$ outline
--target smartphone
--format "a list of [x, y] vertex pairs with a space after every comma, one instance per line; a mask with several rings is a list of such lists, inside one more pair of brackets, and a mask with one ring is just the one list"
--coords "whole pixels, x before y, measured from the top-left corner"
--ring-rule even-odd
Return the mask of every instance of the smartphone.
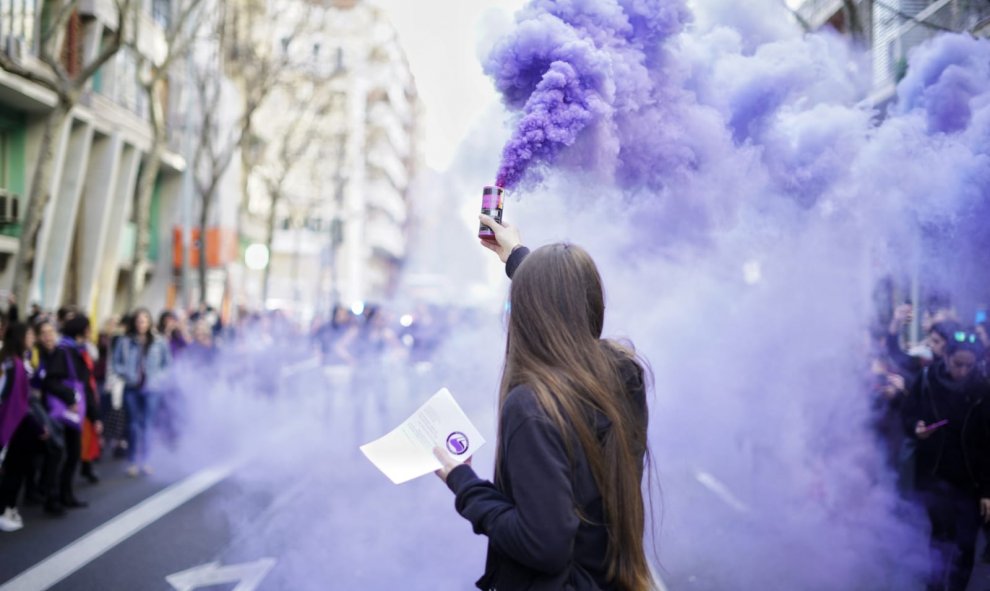
[[948, 424], [950, 420], [946, 419], [943, 419], [925, 427], [923, 430], [926, 434], [934, 431]]

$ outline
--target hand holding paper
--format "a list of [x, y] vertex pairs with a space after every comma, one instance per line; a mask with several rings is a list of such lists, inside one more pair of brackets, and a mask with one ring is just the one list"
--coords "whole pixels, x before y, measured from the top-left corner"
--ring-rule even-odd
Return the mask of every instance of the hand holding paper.
[[435, 471], [435, 474], [446, 483], [447, 477], [452, 470], [462, 464], [471, 465], [471, 457], [469, 457], [461, 463], [445, 449], [438, 446], [433, 449], [435, 456], [441, 464], [441, 468]]
[[447, 389], [443, 388], [435, 394], [412, 415], [396, 428], [381, 438], [360, 447], [365, 456], [394, 483], [398, 484], [438, 470], [444, 467], [434, 454], [434, 447], [444, 449], [459, 462], [463, 462], [485, 443], [484, 439], [459, 406]]

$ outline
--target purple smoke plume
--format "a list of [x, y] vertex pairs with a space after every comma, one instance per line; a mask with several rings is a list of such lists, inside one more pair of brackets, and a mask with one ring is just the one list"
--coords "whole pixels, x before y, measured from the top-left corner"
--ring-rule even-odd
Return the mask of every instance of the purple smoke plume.
[[[499, 43], [484, 66], [509, 108], [521, 111], [511, 138], [505, 146], [497, 178], [497, 185], [512, 189], [529, 174], [539, 179], [539, 167], [555, 164], [563, 152], [577, 143], [582, 136], [596, 138], [591, 144], [596, 150], [573, 161], [578, 166], [606, 167], [619, 157], [620, 145], [606, 140], [616, 134], [644, 132], [639, 126], [646, 123], [663, 124], [662, 119], [645, 120], [642, 113], [657, 114], [649, 106], [665, 100], [664, 88], [652, 76], [663, 65], [664, 41], [681, 31], [690, 16], [683, 2], [644, 2], [639, 0], [618, 2], [559, 2], [548, 0], [533, 2], [517, 16], [518, 25], [508, 38]], [[630, 161], [628, 165], [641, 175], [643, 164]], [[590, 132], [593, 127], [600, 129], [598, 134]]]

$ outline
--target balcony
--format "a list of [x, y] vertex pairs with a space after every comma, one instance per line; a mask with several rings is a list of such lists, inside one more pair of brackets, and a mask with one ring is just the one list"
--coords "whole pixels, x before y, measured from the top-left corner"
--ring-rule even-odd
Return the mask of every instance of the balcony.
[[930, 3], [920, 0], [905, 3], [902, 10], [914, 19], [907, 19], [878, 4], [874, 4], [874, 44], [873, 49], [874, 89], [885, 89], [889, 93], [906, 71], [908, 54], [912, 49], [945, 30], [975, 32], [990, 16], [990, 3], [965, 3], [958, 0], [940, 0]]
[[384, 178], [370, 180], [367, 184], [365, 194], [368, 207], [376, 209], [388, 215], [391, 220], [398, 224], [402, 224], [406, 221], [408, 212], [407, 205], [401, 192], [396, 189]]
[[[404, 156], [408, 154], [411, 148], [411, 139], [408, 132], [403, 126], [398, 116], [386, 104], [378, 102], [370, 106], [367, 119], [369, 135], [374, 135], [376, 141], [386, 140], [397, 153]], [[379, 134], [384, 137], [379, 138]]]
[[395, 260], [401, 259], [405, 256], [406, 246], [405, 234], [402, 227], [394, 223], [385, 216], [377, 215], [369, 215], [365, 224], [365, 236], [368, 247], [373, 251]]
[[409, 180], [409, 175], [405, 166], [393, 149], [387, 142], [377, 141], [368, 146], [368, 150], [367, 163], [369, 168], [376, 168], [385, 174], [387, 177], [397, 189], [404, 189], [408, 186]]

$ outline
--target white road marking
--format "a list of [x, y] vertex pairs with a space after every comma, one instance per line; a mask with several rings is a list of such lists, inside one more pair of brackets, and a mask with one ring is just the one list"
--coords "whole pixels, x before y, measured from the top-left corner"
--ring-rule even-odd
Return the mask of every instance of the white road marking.
[[275, 558], [263, 558], [254, 562], [235, 565], [222, 566], [216, 561], [198, 566], [167, 576], [166, 581], [177, 591], [191, 591], [197, 588], [234, 582], [238, 583], [232, 591], [254, 591], [276, 563]]
[[653, 579], [654, 587], [653, 591], [668, 591], [667, 587], [662, 579], [656, 571], [656, 570], [651, 563], [649, 566], [651, 574]]
[[232, 462], [226, 464], [201, 470], [152, 496], [88, 533], [2, 585], [0, 591], [36, 591], [50, 588], [147, 526], [228, 477], [240, 463]]
[[709, 473], [701, 470], [695, 470], [695, 476], [698, 482], [718, 497], [725, 503], [740, 513], [749, 513], [749, 507], [731, 492], [726, 485]]

